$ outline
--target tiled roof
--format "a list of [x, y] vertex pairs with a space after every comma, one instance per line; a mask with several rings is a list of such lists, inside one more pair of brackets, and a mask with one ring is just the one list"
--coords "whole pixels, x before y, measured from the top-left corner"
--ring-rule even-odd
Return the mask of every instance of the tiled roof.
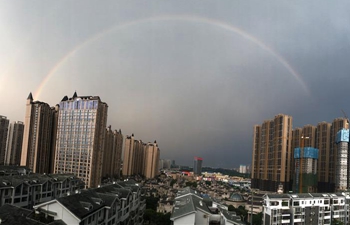
[[96, 204], [96, 202], [90, 197], [95, 197], [99, 198], [98, 194], [93, 194], [93, 192], [87, 193], [82, 192], [81, 194], [75, 194], [60, 198], [56, 200], [61, 203], [64, 206], [77, 217], [77, 218], [82, 219], [91, 214], [91, 213], [104, 207], [104, 204]]
[[175, 203], [171, 217], [173, 219], [197, 212], [195, 206], [193, 202], [192, 195], [186, 195], [188, 196], [183, 196], [176, 199]]
[[[1, 207], [0, 208], [0, 213], [1, 225], [33, 225], [44, 224], [34, 219], [33, 214], [31, 210], [26, 209], [11, 205], [5, 205]], [[51, 225], [68, 225], [61, 220], [57, 220], [46, 224]]]
[[246, 224], [245, 222], [241, 221], [241, 220], [240, 216], [236, 216], [238, 215], [234, 212], [232, 212], [222, 208], [220, 208], [220, 211], [227, 220], [235, 224]]

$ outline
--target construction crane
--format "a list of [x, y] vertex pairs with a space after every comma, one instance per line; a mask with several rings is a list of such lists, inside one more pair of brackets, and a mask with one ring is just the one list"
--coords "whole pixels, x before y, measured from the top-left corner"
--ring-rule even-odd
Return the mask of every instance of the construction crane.
[[349, 129], [349, 120], [347, 115], [343, 109], [341, 109], [342, 112], [347, 121], [347, 122], [344, 127], [345, 129]]

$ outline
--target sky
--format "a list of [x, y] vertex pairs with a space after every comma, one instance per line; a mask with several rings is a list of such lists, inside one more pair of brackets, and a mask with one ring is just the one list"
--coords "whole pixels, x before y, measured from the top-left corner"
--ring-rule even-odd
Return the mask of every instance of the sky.
[[71, 97], [75, 91], [82, 96], [90, 95], [98, 96], [109, 105], [107, 122], [115, 129], [121, 129], [124, 135], [134, 134], [136, 139], [149, 142], [156, 140], [159, 145], [162, 159], [174, 159], [177, 164], [192, 166], [194, 156], [203, 157], [203, 166], [232, 168], [251, 163], [253, 131], [253, 126], [282, 113], [293, 117], [293, 128], [325, 121], [331, 122], [335, 118], [343, 116], [341, 109], [350, 115], [349, 95], [350, 73], [350, 1], [288, 0], [247, 0], [243, 1], [233, 0], [161, 0], [90, 1], [1, 0], [0, 6], [0, 114], [13, 121], [24, 121], [26, 99], [31, 91], [35, 100], [46, 102], [54, 107], [66, 95]]

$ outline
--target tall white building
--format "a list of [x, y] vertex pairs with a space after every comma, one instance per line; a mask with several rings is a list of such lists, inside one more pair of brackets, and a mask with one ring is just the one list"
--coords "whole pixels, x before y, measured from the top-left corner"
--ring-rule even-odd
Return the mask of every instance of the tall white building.
[[72, 98], [64, 97], [60, 103], [59, 108], [58, 122], [57, 129], [56, 148], [54, 168], [54, 173], [72, 173], [84, 181], [88, 187], [97, 187], [101, 182], [104, 147], [108, 105], [102, 101], [98, 96], [78, 96], [75, 92]]

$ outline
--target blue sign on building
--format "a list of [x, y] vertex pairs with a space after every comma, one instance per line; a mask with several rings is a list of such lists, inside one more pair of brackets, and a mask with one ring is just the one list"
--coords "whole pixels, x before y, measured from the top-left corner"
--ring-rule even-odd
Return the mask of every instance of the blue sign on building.
[[343, 142], [349, 142], [349, 129], [344, 129], [343, 127], [343, 129], [337, 132], [336, 141], [336, 143]]
[[318, 159], [318, 156], [319, 150], [315, 148], [309, 147], [305, 147], [303, 148], [295, 148], [294, 151], [294, 157], [295, 159], [300, 158], [301, 152], [303, 152], [303, 158], [309, 158]]

